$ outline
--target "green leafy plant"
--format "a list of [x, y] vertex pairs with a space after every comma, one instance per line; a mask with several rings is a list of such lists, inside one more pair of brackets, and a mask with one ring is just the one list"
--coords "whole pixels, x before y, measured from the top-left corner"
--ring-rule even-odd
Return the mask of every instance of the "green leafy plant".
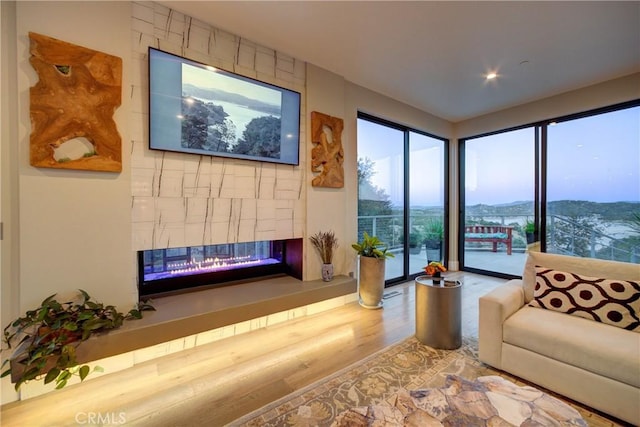
[[[57, 389], [63, 388], [73, 375], [78, 375], [82, 381], [91, 373], [88, 365], [79, 366], [76, 356], [76, 347], [93, 335], [119, 328], [125, 320], [142, 318], [142, 311], [156, 310], [150, 302], [142, 302], [125, 314], [120, 312], [113, 306], [93, 301], [87, 292], [78, 289], [78, 294], [63, 302], [56, 300], [56, 293], [43, 300], [39, 307], [27, 311], [24, 316], [17, 319], [4, 328], [3, 342], [6, 346], [6, 350], [13, 350], [11, 356], [3, 363], [3, 367], [8, 364], [8, 368], [1, 373], [0, 378], [12, 374], [17, 391], [24, 382], [43, 378], [45, 384], [55, 381]], [[102, 370], [97, 366], [96, 371]]]
[[526, 222], [524, 228], [525, 233], [529, 233], [533, 234], [535, 231], [535, 226], [534, 222], [530, 220], [526, 220]]
[[310, 237], [309, 239], [313, 245], [318, 251], [324, 264], [331, 264], [333, 257], [334, 253], [334, 249], [338, 247], [338, 240], [335, 236], [334, 231], [328, 231], [326, 232], [319, 232]]
[[420, 245], [422, 243], [423, 237], [422, 233], [418, 230], [415, 230], [409, 233], [409, 246], [412, 247], [416, 247]]
[[[420, 230], [416, 229], [413, 229], [409, 234], [409, 247], [414, 247], [419, 246], [422, 242], [423, 244], [423, 234]], [[399, 241], [402, 245], [403, 244], [405, 240], [403, 235], [399, 236]]]
[[384, 258], [395, 258], [394, 254], [388, 251], [388, 247], [385, 243], [381, 242], [377, 236], [371, 236], [366, 232], [364, 232], [362, 241], [358, 243], [352, 244], [352, 248], [356, 251], [358, 255], [367, 257]]
[[429, 218], [425, 225], [425, 240], [442, 241], [444, 237], [444, 226], [441, 218]]

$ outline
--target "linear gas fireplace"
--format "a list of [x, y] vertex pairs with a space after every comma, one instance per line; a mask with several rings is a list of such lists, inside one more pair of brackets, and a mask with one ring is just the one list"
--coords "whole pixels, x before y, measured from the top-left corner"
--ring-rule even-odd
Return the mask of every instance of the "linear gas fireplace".
[[138, 252], [138, 285], [140, 297], [164, 294], [172, 294], [194, 290], [197, 288], [230, 285], [275, 275], [289, 275], [302, 280], [302, 239], [287, 239], [289, 240], [262, 241], [148, 250]]

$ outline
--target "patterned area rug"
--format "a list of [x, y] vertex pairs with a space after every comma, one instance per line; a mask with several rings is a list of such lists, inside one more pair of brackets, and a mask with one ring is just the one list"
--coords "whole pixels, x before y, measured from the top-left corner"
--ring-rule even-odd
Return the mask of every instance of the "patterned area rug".
[[337, 416], [331, 427], [366, 427], [378, 425], [383, 426], [416, 427], [472, 426], [481, 427], [516, 426], [521, 427], [544, 426], [571, 427], [587, 427], [587, 424], [576, 409], [554, 397], [530, 386], [519, 386], [500, 376], [484, 376], [472, 381], [453, 375], [449, 375], [444, 388], [430, 388], [400, 392], [396, 395], [394, 405], [376, 405], [350, 408]]
[[[391, 346], [323, 379], [244, 416], [229, 425], [236, 426], [330, 426], [338, 414], [352, 407], [385, 404], [393, 404], [396, 394], [404, 390], [410, 390], [443, 387], [448, 375], [455, 375], [468, 379], [474, 379], [484, 376], [497, 375], [519, 385], [529, 385], [505, 373], [493, 369], [479, 362], [477, 355], [477, 341], [465, 338], [461, 347], [456, 350], [442, 350], [434, 349], [420, 343], [414, 336]], [[616, 426], [620, 425], [571, 402], [566, 402], [577, 409], [589, 426]]]

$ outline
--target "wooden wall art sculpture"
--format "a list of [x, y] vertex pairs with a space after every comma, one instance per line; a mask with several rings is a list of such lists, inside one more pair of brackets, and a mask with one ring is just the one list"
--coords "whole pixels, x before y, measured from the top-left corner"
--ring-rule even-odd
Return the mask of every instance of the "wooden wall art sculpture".
[[120, 58], [38, 34], [30, 32], [30, 62], [38, 74], [39, 80], [30, 90], [30, 115], [32, 127], [30, 138], [30, 162], [32, 166], [40, 167], [120, 172], [122, 168], [121, 140], [113, 116], [115, 109], [121, 104], [122, 62]]
[[312, 186], [317, 187], [343, 188], [344, 184], [344, 171], [343, 167], [344, 157], [344, 152], [341, 140], [341, 137], [344, 125], [342, 119], [334, 117], [315, 111], [311, 113], [311, 134], [313, 147], [312, 150], [311, 169], [313, 173], [320, 173], [312, 179]]

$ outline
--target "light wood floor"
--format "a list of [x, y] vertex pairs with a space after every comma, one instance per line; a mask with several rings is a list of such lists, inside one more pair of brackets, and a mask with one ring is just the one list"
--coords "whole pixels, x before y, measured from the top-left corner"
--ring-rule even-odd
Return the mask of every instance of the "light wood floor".
[[[412, 281], [386, 289], [386, 293], [398, 293], [386, 299], [382, 310], [367, 310], [354, 303], [313, 316], [291, 321], [153, 360], [123, 371], [91, 380], [79, 387], [73, 386], [42, 396], [3, 406], [0, 421], [1, 426], [76, 425], [80, 423], [87, 424], [90, 416], [110, 417], [118, 425], [125, 419], [127, 425], [178, 426], [220, 426], [326, 376], [415, 333], [414, 288]], [[463, 281], [463, 336], [477, 336], [478, 297], [506, 280], [466, 273], [449, 273], [448, 277]]]

